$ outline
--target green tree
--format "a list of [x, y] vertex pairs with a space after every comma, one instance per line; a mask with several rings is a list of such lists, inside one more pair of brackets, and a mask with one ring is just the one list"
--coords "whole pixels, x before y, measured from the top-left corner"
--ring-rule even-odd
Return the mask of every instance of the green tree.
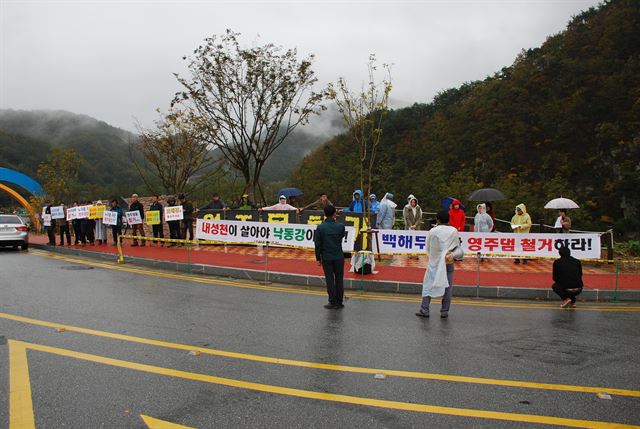
[[312, 68], [313, 55], [299, 60], [296, 49], [285, 50], [272, 44], [243, 48], [239, 41], [240, 34], [227, 30], [226, 34], [207, 38], [188, 60], [189, 78], [175, 76], [184, 89], [175, 95], [173, 104], [183, 104], [193, 108], [193, 119], [203, 125], [207, 141], [220, 152], [229, 165], [241, 173], [245, 181], [245, 191], [255, 197], [255, 192], [265, 202], [264, 193], [260, 184], [260, 176], [265, 163], [273, 153], [298, 125], [306, 124], [310, 116], [324, 109], [322, 102], [325, 93], [312, 91], [317, 79]]
[[79, 182], [78, 183], [79, 172], [82, 166], [85, 162], [84, 158], [72, 149], [66, 149], [58, 147], [52, 147], [46, 161], [39, 164], [38, 169], [38, 176], [43, 182], [43, 186], [47, 194], [55, 204], [61, 201], [71, 201], [77, 194]]

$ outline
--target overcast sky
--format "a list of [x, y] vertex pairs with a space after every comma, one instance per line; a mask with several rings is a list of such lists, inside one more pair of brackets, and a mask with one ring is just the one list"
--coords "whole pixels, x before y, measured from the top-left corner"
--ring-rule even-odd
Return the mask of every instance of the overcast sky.
[[466, 81], [483, 79], [511, 63], [520, 50], [539, 46], [548, 36], [563, 30], [572, 16], [599, 3], [587, 0], [489, 1], [416, 1], [394, 2], [370, 1], [221, 2], [217, 1], [16, 1], [0, 0], [0, 108], [25, 109], [60, 109], [86, 114], [122, 128], [134, 130], [135, 118], [148, 127], [156, 117], [155, 108], [166, 108], [178, 86], [172, 72], [185, 73], [185, 64], [181, 56], [188, 55], [208, 36], [222, 33], [228, 28], [241, 33], [244, 43], [270, 43], [297, 48], [301, 54], [316, 54], [315, 69], [320, 82], [327, 83], [343, 76], [355, 87], [363, 83], [369, 53], [375, 53], [381, 62], [393, 63], [393, 98], [396, 105], [429, 102], [438, 91], [457, 86]]

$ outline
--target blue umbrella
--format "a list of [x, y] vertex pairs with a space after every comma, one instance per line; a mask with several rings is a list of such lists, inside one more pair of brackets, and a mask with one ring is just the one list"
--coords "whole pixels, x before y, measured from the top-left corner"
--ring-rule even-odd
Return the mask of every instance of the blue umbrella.
[[291, 197], [297, 197], [303, 195], [303, 192], [299, 189], [294, 187], [290, 187], [288, 188], [284, 188], [279, 190], [275, 198], [279, 198], [282, 194], [283, 195], [288, 198]]
[[[455, 198], [450, 196], [449, 196], [447, 197], [446, 197], [441, 200], [441, 204], [443, 209], [448, 211], [452, 202]], [[460, 207], [463, 211], [466, 211], [465, 208], [464, 204], [463, 205], [461, 202]]]

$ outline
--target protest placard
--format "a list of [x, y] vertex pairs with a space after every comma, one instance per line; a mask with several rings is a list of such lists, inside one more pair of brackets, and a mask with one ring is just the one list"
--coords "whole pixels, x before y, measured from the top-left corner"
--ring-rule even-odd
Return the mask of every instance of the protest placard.
[[147, 211], [145, 214], [145, 220], [148, 226], [149, 225], [156, 225], [160, 224], [160, 211], [158, 210], [150, 210], [152, 211]]
[[103, 218], [103, 214], [105, 210], [105, 206], [103, 205], [97, 205], [93, 206], [90, 206], [89, 213], [89, 219], [101, 219]]
[[105, 225], [117, 225], [117, 213], [118, 212], [105, 210], [103, 213], [103, 218], [102, 218], [104, 226]]
[[125, 214], [127, 221], [128, 224], [131, 225], [141, 224], [142, 223], [142, 219], [139, 211], [137, 210], [133, 210], [135, 211], [127, 211]]
[[180, 204], [179, 206], [168, 206], [164, 208], [164, 212], [165, 216], [164, 217], [165, 221], [169, 222], [170, 221], [175, 221], [182, 220], [183, 218], [183, 208]]
[[43, 222], [43, 226], [48, 227], [50, 227], [52, 222], [51, 223], [52, 219], [51, 214], [46, 214], [46, 213], [42, 215]]
[[73, 220], [76, 219], [77, 213], [77, 207], [69, 207], [67, 210], [67, 215], [66, 217], [67, 221]]
[[54, 219], [65, 219], [64, 208], [63, 206], [54, 206], [56, 207], [51, 207], [51, 218]]
[[89, 217], [90, 207], [93, 207], [89, 205], [84, 205], [86, 206], [79, 206], [75, 209], [77, 209], [76, 214], [76, 219], [86, 219]]

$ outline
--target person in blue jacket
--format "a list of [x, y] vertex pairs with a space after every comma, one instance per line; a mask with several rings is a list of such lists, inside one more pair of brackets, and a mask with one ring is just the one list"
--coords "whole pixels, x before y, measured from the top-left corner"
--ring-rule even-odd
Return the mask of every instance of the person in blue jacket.
[[356, 189], [353, 194], [353, 199], [349, 207], [344, 209], [345, 212], [364, 213], [368, 206], [368, 202], [363, 199], [363, 194], [360, 189]]
[[379, 210], [380, 203], [377, 199], [376, 195], [372, 193], [369, 197], [370, 211], [371, 214], [376, 214]]

